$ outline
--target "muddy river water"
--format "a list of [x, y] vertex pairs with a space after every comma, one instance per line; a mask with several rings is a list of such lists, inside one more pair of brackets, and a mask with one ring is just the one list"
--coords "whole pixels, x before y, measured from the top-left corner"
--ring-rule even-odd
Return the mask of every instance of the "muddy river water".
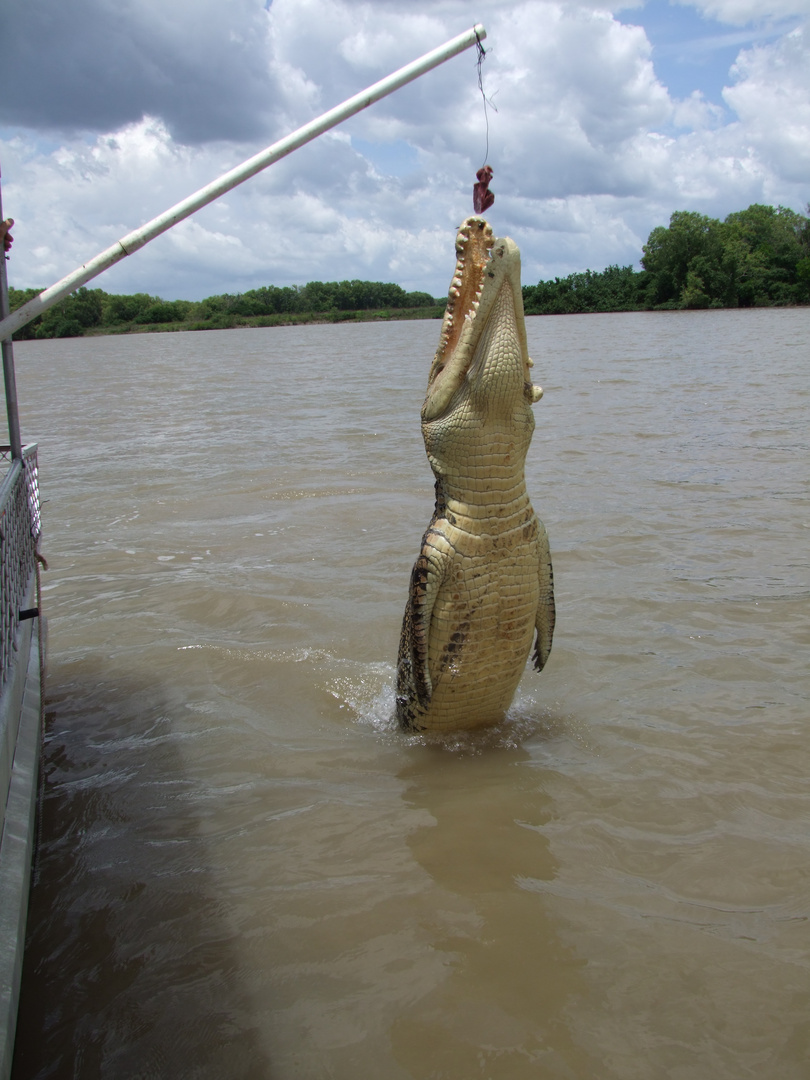
[[14, 1078], [270, 1078], [274, 1080], [652, 1080], [807, 1080], [810, 1059], [810, 309], [529, 318], [536, 379], [545, 388], [527, 468], [528, 489], [551, 538], [559, 615], [553, 652], [543, 675], [527, 670], [507, 722], [493, 731], [438, 741], [400, 734], [392, 722], [394, 663], [409, 574], [434, 503], [418, 418], [438, 322], [320, 326], [20, 343], [15, 347], [24, 437], [40, 444], [49, 666], [39, 849], [33, 887]]

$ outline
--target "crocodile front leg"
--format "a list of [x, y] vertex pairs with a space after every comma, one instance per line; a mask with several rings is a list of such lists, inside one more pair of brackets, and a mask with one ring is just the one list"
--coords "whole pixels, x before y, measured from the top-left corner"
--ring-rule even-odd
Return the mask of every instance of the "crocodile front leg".
[[446, 539], [433, 522], [424, 536], [420, 554], [413, 567], [398, 653], [396, 708], [398, 720], [405, 729], [421, 730], [417, 720], [418, 714], [428, 709], [432, 696], [432, 685], [428, 661], [428, 649], [430, 626], [435, 602], [452, 560]]
[[538, 672], [542, 671], [549, 656], [551, 649], [556, 616], [553, 586], [553, 573], [547, 533], [542, 523], [538, 519], [538, 568], [539, 594], [535, 625], [537, 635], [533, 657], [533, 665]]

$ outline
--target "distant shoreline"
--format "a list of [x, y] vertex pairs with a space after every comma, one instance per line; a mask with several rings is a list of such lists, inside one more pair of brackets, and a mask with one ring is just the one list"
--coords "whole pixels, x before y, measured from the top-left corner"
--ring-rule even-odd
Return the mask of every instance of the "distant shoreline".
[[[810, 305], [810, 219], [787, 208], [753, 204], [746, 210], [729, 214], [723, 222], [689, 211], [674, 211], [668, 227], [656, 226], [643, 247], [642, 270], [613, 264], [600, 271], [587, 270], [521, 287], [526, 316], [673, 310], [718, 310], [805, 306]], [[312, 281], [302, 286], [263, 286], [238, 294], [221, 294], [198, 301], [169, 301], [144, 293], [121, 295], [82, 287], [22, 328], [15, 340], [238, 328], [442, 318], [446, 301], [423, 291], [408, 292], [395, 283], [352, 280], [337, 282]], [[8, 289], [11, 311], [37, 296], [40, 289]]]
[[[284, 315], [234, 318], [220, 322], [209, 321], [203, 322], [142, 324], [113, 327], [101, 327], [87, 328], [81, 337], [115, 336], [150, 333], [195, 332], [214, 330], [279, 327], [302, 325], [331, 325], [358, 322], [379, 322], [429, 320], [441, 320], [446, 309], [443, 305], [433, 308], [323, 313], [304, 313]], [[547, 317], [561, 315], [624, 314], [636, 312], [650, 314], [695, 313], [695, 309], [666, 308], [662, 307], [654, 309], [638, 307], [592, 312], [526, 312], [526, 317]], [[748, 308], [714, 308], [701, 310], [749, 312], [760, 310], [807, 308], [807, 304], [767, 305]]]
[[443, 304], [441, 307], [363, 311], [342, 311], [244, 317], [237, 316], [216, 320], [145, 324], [127, 324], [116, 326], [89, 327], [80, 337], [110, 336], [151, 333], [193, 332], [253, 328], [262, 328], [316, 324], [333, 324], [357, 322], [378, 322], [441, 319], [445, 309]]
[[[233, 317], [216, 320], [145, 324], [126, 324], [85, 328], [81, 334], [69, 335], [74, 338], [80, 337], [124, 336], [143, 334], [188, 332], [309, 325], [330, 325], [358, 323], [426, 320], [441, 320], [446, 309], [443, 305], [430, 308], [323, 312], [249, 317]], [[682, 312], [694, 314], [696, 309], [669, 308], [661, 307], [655, 309], [638, 307], [598, 311], [574, 312], [526, 312], [526, 318], [573, 315], [646, 313], [651, 314]], [[748, 312], [767, 309], [791, 309], [808, 307], [807, 303], [786, 305], [764, 305], [753, 308], [713, 308], [702, 310]], [[28, 340], [45, 340], [33, 338]]]

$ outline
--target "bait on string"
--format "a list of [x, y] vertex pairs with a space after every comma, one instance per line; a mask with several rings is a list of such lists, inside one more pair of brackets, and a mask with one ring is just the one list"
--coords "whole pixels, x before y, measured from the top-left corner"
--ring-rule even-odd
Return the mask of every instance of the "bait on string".
[[486, 137], [486, 144], [484, 164], [476, 173], [477, 182], [473, 189], [473, 206], [476, 214], [482, 214], [493, 205], [495, 196], [489, 188], [489, 184], [493, 176], [493, 171], [487, 162], [489, 151], [489, 124], [487, 107], [488, 103], [496, 113], [497, 109], [492, 102], [487, 99], [483, 88], [482, 67], [486, 52], [476, 32], [476, 40], [478, 55], [477, 59], [478, 85], [483, 101]]

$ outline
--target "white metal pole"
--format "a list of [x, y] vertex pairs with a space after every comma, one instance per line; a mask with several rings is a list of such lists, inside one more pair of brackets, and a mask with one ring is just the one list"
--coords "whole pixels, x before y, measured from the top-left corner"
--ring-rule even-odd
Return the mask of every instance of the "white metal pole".
[[487, 33], [480, 23], [355, 95], [233, 169], [126, 236], [0, 321], [0, 342], [79, 287], [170, 228], [283, 157], [355, 114], [484, 39]]

